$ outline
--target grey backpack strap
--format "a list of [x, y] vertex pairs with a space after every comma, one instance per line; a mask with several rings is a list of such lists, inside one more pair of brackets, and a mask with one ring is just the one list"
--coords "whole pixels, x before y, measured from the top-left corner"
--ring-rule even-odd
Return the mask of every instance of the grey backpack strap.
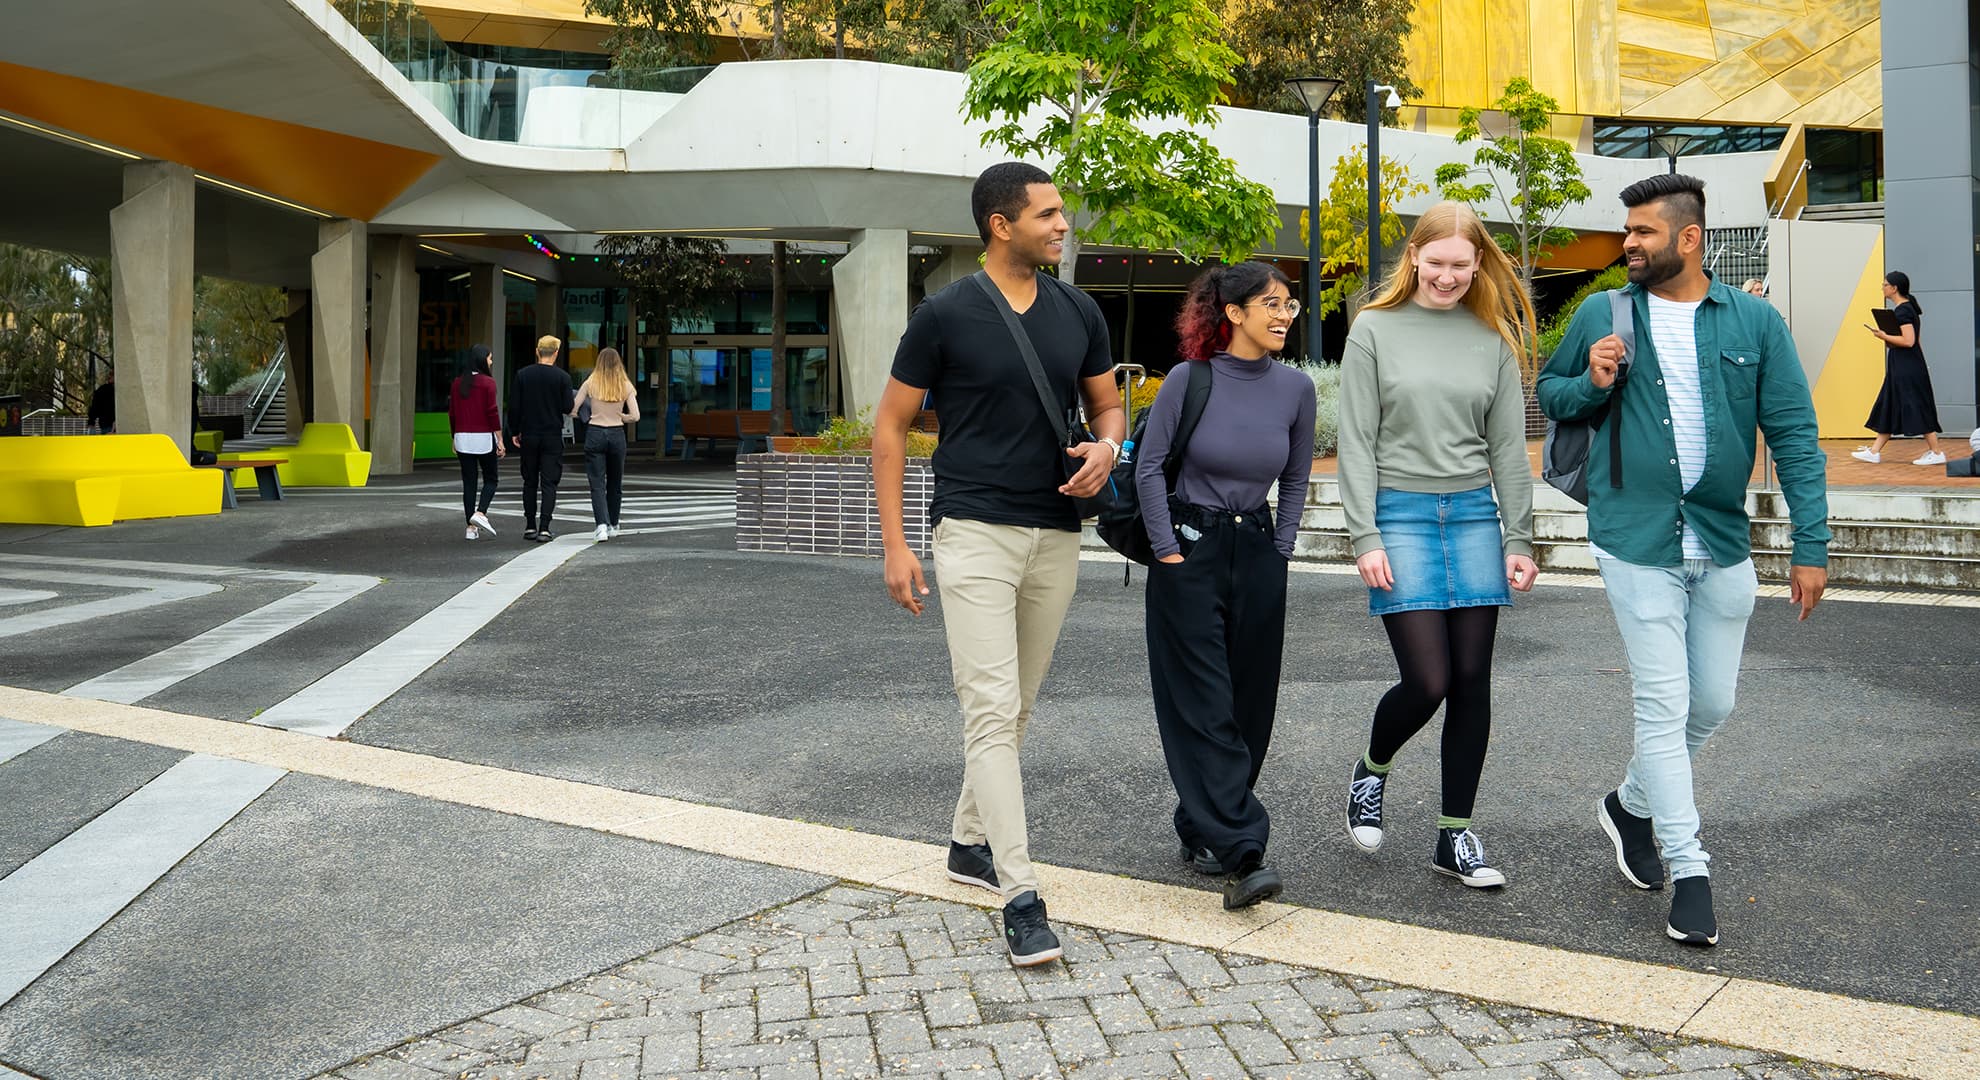
[[1610, 452], [1610, 481], [1612, 489], [1621, 489], [1623, 485], [1621, 470], [1622, 458], [1622, 445], [1620, 431], [1621, 406], [1618, 399], [1633, 363], [1636, 347], [1633, 298], [1623, 289], [1609, 291], [1612, 326], [1610, 331], [1622, 341], [1623, 357], [1619, 365], [1615, 383], [1606, 412], [1609, 430]]
[[1069, 417], [1061, 413], [1031, 339], [1006, 299], [985, 271], [979, 270], [971, 275], [971, 279], [986, 293], [994, 309], [1000, 313], [1024, 360], [1050, 428], [1055, 434], [1061, 446], [1069, 445]]

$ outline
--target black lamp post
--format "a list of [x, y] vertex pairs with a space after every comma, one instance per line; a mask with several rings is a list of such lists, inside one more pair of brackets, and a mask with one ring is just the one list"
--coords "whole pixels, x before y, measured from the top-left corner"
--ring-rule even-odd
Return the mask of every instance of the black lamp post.
[[1286, 80], [1286, 84], [1301, 100], [1309, 115], [1309, 157], [1308, 258], [1304, 310], [1308, 320], [1302, 327], [1303, 350], [1309, 362], [1317, 362], [1317, 333], [1314, 328], [1319, 313], [1320, 272], [1321, 258], [1318, 226], [1319, 194], [1319, 121], [1322, 109], [1341, 84], [1341, 80], [1317, 77], [1301, 77]]
[[1677, 173], [1678, 157], [1694, 140], [1694, 136], [1678, 133], [1667, 133], [1653, 137], [1652, 142], [1667, 156], [1669, 173], [1673, 174]]
[[1380, 161], [1379, 136], [1381, 125], [1381, 112], [1384, 107], [1400, 107], [1403, 103], [1394, 86], [1377, 83], [1372, 79], [1367, 82], [1365, 101], [1367, 164], [1366, 168], [1368, 205], [1367, 218], [1368, 241], [1365, 280], [1365, 289], [1370, 296], [1379, 285], [1381, 277]]

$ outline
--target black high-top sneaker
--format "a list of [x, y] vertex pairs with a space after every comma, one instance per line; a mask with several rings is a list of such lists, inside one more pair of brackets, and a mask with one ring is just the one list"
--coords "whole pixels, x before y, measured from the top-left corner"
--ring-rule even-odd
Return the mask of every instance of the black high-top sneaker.
[[1500, 887], [1506, 884], [1505, 874], [1490, 865], [1485, 856], [1480, 838], [1468, 828], [1460, 829], [1440, 828], [1433, 868], [1439, 873], [1458, 878], [1464, 885], [1476, 888]]
[[965, 884], [974, 885], [1002, 895], [994, 867], [992, 851], [987, 844], [965, 845], [952, 841], [947, 858], [947, 875], [950, 880]]
[[1665, 873], [1655, 843], [1651, 819], [1635, 816], [1622, 807], [1618, 793], [1612, 791], [1598, 803], [1598, 821], [1613, 843], [1617, 867], [1628, 881], [1637, 888], [1654, 891], [1663, 888]]
[[1251, 852], [1241, 857], [1235, 871], [1227, 880], [1224, 887], [1223, 905], [1226, 910], [1237, 910], [1267, 901], [1279, 896], [1283, 888], [1282, 877], [1276, 869], [1263, 865], [1263, 853]]
[[1027, 890], [1005, 905], [1003, 917], [1005, 940], [1012, 964], [1021, 967], [1035, 966], [1062, 958], [1063, 953], [1061, 943], [1049, 926], [1045, 904], [1035, 891]]
[[1670, 916], [1667, 923], [1667, 934], [1672, 939], [1686, 944], [1709, 947], [1718, 944], [1719, 934], [1714, 913], [1709, 878], [1704, 875], [1676, 879]]
[[1365, 759], [1357, 759], [1351, 778], [1346, 807], [1346, 826], [1349, 837], [1357, 847], [1366, 852], [1375, 852], [1383, 842], [1383, 800], [1387, 775], [1378, 775], [1368, 770]]

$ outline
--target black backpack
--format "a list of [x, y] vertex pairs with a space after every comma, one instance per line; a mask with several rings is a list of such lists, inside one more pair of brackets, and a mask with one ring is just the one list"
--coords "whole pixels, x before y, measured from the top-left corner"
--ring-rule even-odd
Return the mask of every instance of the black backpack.
[[[1109, 547], [1133, 561], [1147, 566], [1155, 560], [1146, 528], [1135, 480], [1135, 450], [1142, 442], [1148, 418], [1145, 412], [1136, 424], [1110, 476], [1110, 494], [1096, 521], [1096, 532]], [[1203, 414], [1212, 386], [1213, 371], [1207, 360], [1188, 363], [1187, 385], [1176, 432], [1163, 463], [1166, 491], [1173, 493], [1188, 444]]]
[[1608, 291], [1611, 309], [1612, 332], [1623, 341], [1624, 351], [1610, 398], [1602, 409], [1587, 419], [1574, 421], [1549, 420], [1542, 450], [1542, 479], [1580, 504], [1589, 503], [1587, 470], [1594, 434], [1608, 422], [1610, 442], [1610, 484], [1613, 489], [1622, 489], [1619, 397], [1634, 359], [1635, 343], [1632, 299], [1623, 289]]

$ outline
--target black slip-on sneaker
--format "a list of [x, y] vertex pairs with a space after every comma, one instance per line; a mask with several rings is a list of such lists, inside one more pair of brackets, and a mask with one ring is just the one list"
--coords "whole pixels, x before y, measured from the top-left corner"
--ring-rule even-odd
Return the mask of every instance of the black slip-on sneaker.
[[952, 841], [947, 860], [947, 875], [950, 880], [979, 887], [1002, 895], [995, 871], [992, 852], [987, 844], [965, 845]]
[[1229, 872], [1220, 860], [1206, 847], [1192, 848], [1183, 844], [1180, 848], [1180, 858], [1191, 866], [1198, 873], [1209, 876], [1223, 876]]
[[1678, 879], [1674, 882], [1672, 906], [1666, 929], [1669, 937], [1682, 943], [1704, 947], [1715, 946], [1720, 939], [1714, 913], [1709, 878], [1705, 876], [1692, 876]]
[[1276, 898], [1283, 890], [1282, 878], [1277, 869], [1262, 864], [1262, 855], [1244, 859], [1237, 871], [1228, 878], [1224, 886], [1223, 905], [1226, 910], [1236, 910], [1254, 905]]
[[1616, 792], [1612, 791], [1598, 803], [1598, 822], [1612, 841], [1617, 867], [1629, 882], [1637, 888], [1654, 891], [1662, 888], [1665, 882], [1665, 873], [1655, 845], [1651, 818], [1637, 817], [1624, 809]]
[[1062, 944], [1049, 926], [1045, 904], [1035, 891], [1027, 890], [1004, 906], [1003, 918], [1005, 942], [1013, 965], [1021, 967], [1037, 966], [1063, 957]]

